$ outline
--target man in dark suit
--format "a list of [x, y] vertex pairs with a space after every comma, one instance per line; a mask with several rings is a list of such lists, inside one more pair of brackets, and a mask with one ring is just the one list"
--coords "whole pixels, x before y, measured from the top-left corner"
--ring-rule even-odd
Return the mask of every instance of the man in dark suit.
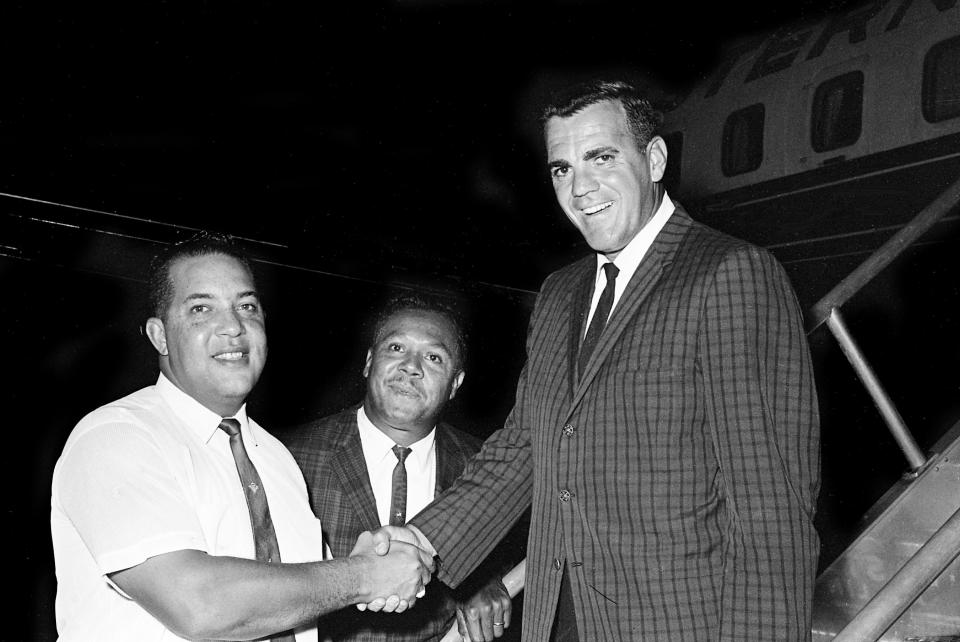
[[[454, 398], [464, 378], [464, 341], [455, 313], [439, 301], [416, 295], [404, 295], [390, 301], [377, 318], [363, 373], [368, 385], [363, 404], [294, 429], [284, 441], [304, 472], [314, 513], [321, 519], [325, 539], [335, 559], [350, 554], [360, 533], [391, 523], [404, 523], [404, 516], [415, 514], [458, 477], [470, 457], [480, 448], [480, 440], [438, 419], [448, 401]], [[457, 598], [445, 587], [431, 587], [426, 596], [403, 615], [359, 612], [348, 608], [320, 621], [320, 632], [333, 640], [372, 641], [405, 641], [440, 640], [457, 622]], [[460, 625], [473, 642], [499, 638], [510, 621], [511, 602], [499, 576], [488, 567], [478, 573], [481, 585], [460, 593], [471, 597], [461, 606]], [[398, 478], [401, 474], [406, 497], [396, 495]]]
[[523, 640], [761, 641], [810, 639], [811, 595], [819, 545], [812, 521], [819, 484], [819, 420], [810, 357], [794, 293], [783, 270], [768, 252], [700, 225], [667, 196], [661, 183], [668, 159], [665, 141], [655, 133], [660, 117], [628, 84], [596, 82], [581, 88], [545, 111], [544, 126], [548, 168], [560, 207], [595, 252], [547, 277], [530, 319], [526, 363], [518, 385], [515, 405], [503, 428], [491, 435], [458, 482], [402, 529], [385, 529], [389, 536], [418, 543], [441, 559], [439, 578], [454, 586], [486, 555], [519, 513], [532, 504], [523, 621]]

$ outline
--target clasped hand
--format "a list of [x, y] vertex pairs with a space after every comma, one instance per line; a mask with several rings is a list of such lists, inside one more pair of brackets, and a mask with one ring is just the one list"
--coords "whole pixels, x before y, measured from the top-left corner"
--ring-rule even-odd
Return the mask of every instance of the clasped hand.
[[363, 601], [357, 604], [357, 609], [400, 613], [413, 606], [418, 598], [422, 596], [434, 570], [433, 555], [421, 549], [417, 536], [408, 528], [387, 526], [374, 531], [362, 532], [349, 557], [365, 557], [369, 563], [365, 579]]
[[459, 606], [457, 610], [457, 624], [459, 633], [462, 639], [471, 642], [489, 642], [501, 637], [510, 625], [512, 610], [511, 599], [508, 591], [500, 579], [496, 579], [489, 582], [467, 601]]

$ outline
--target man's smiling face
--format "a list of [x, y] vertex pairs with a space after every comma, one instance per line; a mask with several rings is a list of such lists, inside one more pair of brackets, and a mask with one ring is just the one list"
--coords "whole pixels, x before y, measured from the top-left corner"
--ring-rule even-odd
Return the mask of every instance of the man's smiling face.
[[548, 166], [558, 202], [566, 215], [582, 234], [592, 249], [613, 259], [654, 215], [663, 196], [657, 184], [662, 178], [666, 160], [666, 151], [661, 138], [655, 137], [641, 150], [628, 124], [625, 113], [619, 102], [606, 101], [591, 105], [566, 118], [552, 117], [546, 122], [545, 133]]
[[161, 370], [170, 381], [209, 409], [223, 416], [231, 416], [239, 409], [257, 381], [265, 364], [267, 353], [264, 314], [250, 273], [237, 259], [221, 254], [209, 254], [201, 256], [180, 258], [169, 267], [169, 277], [172, 288], [171, 302], [162, 319], [152, 318], [146, 323], [149, 337], [161, 356]]

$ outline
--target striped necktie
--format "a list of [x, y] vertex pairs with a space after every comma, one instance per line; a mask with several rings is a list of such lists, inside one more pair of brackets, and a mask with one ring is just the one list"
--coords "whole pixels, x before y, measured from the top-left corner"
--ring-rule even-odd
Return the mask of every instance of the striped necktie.
[[[224, 418], [218, 427], [229, 435], [230, 445], [245, 495], [254, 537], [256, 560], [271, 563], [281, 563], [281, 557], [264, 487], [259, 475], [248, 455], [244, 445], [239, 421], [234, 418]], [[294, 637], [291, 630], [270, 638], [273, 642], [294, 642]]]
[[405, 519], [407, 492], [407, 476], [405, 466], [405, 460], [411, 451], [409, 447], [403, 447], [396, 445], [391, 449], [398, 460], [394, 469], [392, 479], [393, 487], [389, 519], [389, 524], [395, 526], [401, 526], [405, 524]]

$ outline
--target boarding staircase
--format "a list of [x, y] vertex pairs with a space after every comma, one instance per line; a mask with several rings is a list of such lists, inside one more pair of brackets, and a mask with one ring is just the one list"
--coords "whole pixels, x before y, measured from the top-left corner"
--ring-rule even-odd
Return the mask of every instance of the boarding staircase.
[[960, 184], [958, 180], [812, 308], [810, 332], [826, 324], [872, 398], [909, 464], [909, 471], [878, 501], [862, 520], [863, 527], [852, 543], [818, 576], [815, 589], [812, 640], [842, 642], [960, 642], [960, 422], [950, 428], [926, 456], [918, 447], [900, 415], [847, 328], [839, 308], [960, 203]]

